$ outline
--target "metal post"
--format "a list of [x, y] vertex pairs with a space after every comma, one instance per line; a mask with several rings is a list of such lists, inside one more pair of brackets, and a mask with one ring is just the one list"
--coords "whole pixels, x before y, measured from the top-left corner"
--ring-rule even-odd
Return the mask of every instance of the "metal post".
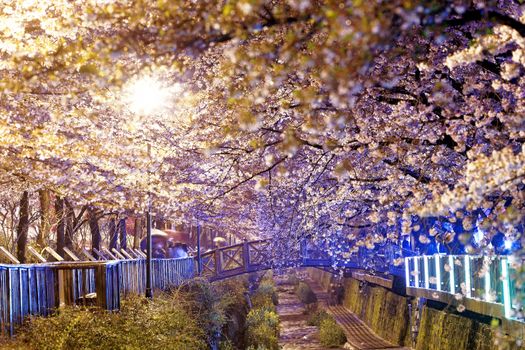
[[201, 226], [199, 225], [197, 225], [197, 261], [198, 271], [198, 275], [201, 275], [202, 271], [201, 251]]
[[149, 209], [146, 214], [147, 236], [147, 243], [146, 248], [147, 252], [146, 265], [146, 288], [145, 293], [146, 297], [151, 299], [153, 297], [152, 288], [152, 261], [151, 263], [152, 257], [152, 236], [151, 238], [152, 230], [152, 226], [151, 213]]

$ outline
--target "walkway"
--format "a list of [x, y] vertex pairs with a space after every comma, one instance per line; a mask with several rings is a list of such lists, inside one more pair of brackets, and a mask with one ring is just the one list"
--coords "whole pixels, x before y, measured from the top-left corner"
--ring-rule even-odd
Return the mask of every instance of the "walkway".
[[334, 316], [337, 321], [343, 328], [347, 337], [347, 342], [346, 349], [365, 350], [379, 350], [383, 349], [396, 350], [409, 350], [409, 348], [403, 348], [392, 344], [380, 337], [353, 313], [342, 305], [332, 306], [327, 305], [328, 295], [317, 282], [308, 279], [308, 282], [316, 294], [318, 298], [321, 307], [325, 308]]
[[281, 324], [279, 344], [283, 350], [328, 350], [319, 343], [317, 327], [308, 325], [307, 320], [308, 316], [305, 313], [305, 308], [303, 303], [299, 300], [294, 292], [294, 286], [286, 283], [286, 278], [276, 278], [278, 291], [279, 303], [277, 307], [277, 311], [280, 317]]

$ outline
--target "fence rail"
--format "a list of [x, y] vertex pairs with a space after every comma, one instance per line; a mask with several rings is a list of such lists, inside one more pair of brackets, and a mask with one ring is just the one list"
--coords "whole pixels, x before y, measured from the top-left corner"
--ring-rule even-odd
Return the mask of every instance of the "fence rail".
[[[0, 265], [0, 334], [4, 336], [13, 334], [14, 328], [22, 323], [27, 316], [32, 315], [47, 316], [63, 305], [85, 305], [94, 304], [108, 310], [118, 310], [120, 306], [120, 301], [123, 296], [135, 294], [141, 294], [145, 292], [146, 269], [145, 260], [141, 259], [126, 260], [83, 262], [64, 262], [23, 265]], [[180, 285], [184, 280], [191, 279], [194, 275], [194, 258], [183, 258], [181, 259], [152, 259], [152, 288], [165, 290], [171, 287]]]
[[405, 257], [407, 291], [416, 293], [420, 291], [428, 291], [426, 298], [443, 301], [447, 299], [447, 294], [454, 297], [449, 299], [455, 303], [466, 305], [469, 310], [471, 305], [476, 312], [509, 319], [523, 320], [523, 314], [521, 308], [523, 301], [523, 293], [516, 282], [520, 280], [518, 266], [510, 262], [508, 257], [500, 256], [441, 255], [437, 254], [430, 256]]

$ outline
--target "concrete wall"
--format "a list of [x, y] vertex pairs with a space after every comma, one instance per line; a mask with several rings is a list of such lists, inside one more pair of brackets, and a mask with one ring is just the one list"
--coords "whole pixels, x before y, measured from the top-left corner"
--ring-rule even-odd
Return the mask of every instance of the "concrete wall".
[[[380, 336], [396, 345], [411, 346], [411, 334], [408, 306], [411, 302], [415, 310], [415, 301], [411, 298], [397, 294], [383, 287], [361, 282], [352, 278], [345, 278], [345, 287], [344, 306], [353, 312]], [[422, 313], [419, 332], [416, 344], [416, 350], [483, 350], [496, 349], [495, 342], [495, 332], [490, 326], [466, 317], [424, 306]], [[309, 274], [325, 288], [329, 286], [332, 274], [318, 269], [310, 269]]]

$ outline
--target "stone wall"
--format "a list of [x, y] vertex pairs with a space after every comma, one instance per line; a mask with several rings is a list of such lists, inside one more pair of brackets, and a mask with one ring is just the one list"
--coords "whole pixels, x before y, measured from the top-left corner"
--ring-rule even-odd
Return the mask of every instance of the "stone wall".
[[[396, 345], [405, 346], [411, 346], [411, 334], [408, 306], [411, 302], [414, 310], [416, 305], [413, 298], [399, 295], [383, 287], [361, 282], [352, 278], [345, 278], [345, 286], [344, 306], [353, 312], [380, 336]], [[485, 350], [494, 349], [495, 333], [490, 326], [470, 318], [424, 306], [422, 313], [419, 332], [416, 342], [416, 350]], [[309, 273], [311, 277], [320, 283], [324, 288], [328, 288], [332, 274], [318, 269], [310, 269]]]
[[367, 284], [348, 277], [345, 281], [345, 288], [344, 305], [353, 312], [379, 335], [383, 338], [395, 344], [401, 345], [405, 345], [409, 336], [409, 318], [408, 307], [409, 299], [398, 295], [384, 288]]
[[489, 325], [484, 324], [468, 318], [427, 307], [424, 306], [417, 341], [416, 350], [439, 350], [443, 349], [466, 350], [489, 350], [495, 348], [494, 341], [494, 332]]

